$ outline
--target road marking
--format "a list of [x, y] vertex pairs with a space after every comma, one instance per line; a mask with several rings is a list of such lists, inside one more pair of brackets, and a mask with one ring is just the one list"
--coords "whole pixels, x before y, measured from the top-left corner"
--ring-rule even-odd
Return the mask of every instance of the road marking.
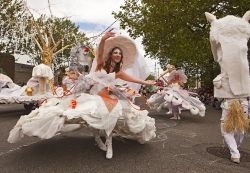
[[161, 132], [157, 132], [156, 135], [156, 137], [149, 141], [147, 142], [152, 143], [166, 141], [168, 139], [167, 135]]
[[38, 141], [34, 142], [33, 142], [29, 144], [19, 146], [19, 147], [12, 149], [11, 149], [6, 152], [2, 152], [0, 153], [0, 157], [4, 156], [5, 155], [9, 154], [15, 151], [17, 151], [25, 147], [30, 146], [34, 144], [40, 142]]
[[[220, 158], [209, 162], [209, 164], [210, 166], [215, 163], [221, 160], [222, 160], [222, 158]], [[225, 159], [223, 159], [223, 160], [224, 160]]]
[[189, 153], [177, 154], [172, 157], [175, 157], [184, 156], [196, 154], [197, 153], [192, 152], [194, 153]]
[[185, 137], [192, 138], [196, 137], [198, 135], [196, 133], [192, 132], [188, 132], [183, 130], [173, 129], [168, 129], [163, 132], [168, 133], [170, 133]]

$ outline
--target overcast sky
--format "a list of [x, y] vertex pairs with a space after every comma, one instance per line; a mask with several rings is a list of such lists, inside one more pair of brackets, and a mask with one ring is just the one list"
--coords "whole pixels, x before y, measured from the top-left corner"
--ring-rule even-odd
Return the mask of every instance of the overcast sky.
[[[121, 6], [124, 2], [124, 0], [50, 0], [52, 15], [59, 17], [68, 17], [80, 27], [81, 31], [85, 32], [89, 38], [90, 37], [100, 33], [104, 30], [115, 21], [115, 20], [112, 14], [113, 11], [118, 12]], [[39, 16], [44, 13], [50, 15], [49, 11], [48, 0], [26, 0], [28, 7], [35, 16]], [[135, 40], [140, 53], [145, 54], [142, 43], [140, 38]], [[155, 61], [147, 58], [147, 63], [151, 71], [154, 72]], [[119, 22], [116, 22], [113, 26], [115, 30], [120, 32], [126, 35], [129, 35], [124, 31], [119, 29]], [[160, 67], [157, 63], [157, 68], [161, 68]]]

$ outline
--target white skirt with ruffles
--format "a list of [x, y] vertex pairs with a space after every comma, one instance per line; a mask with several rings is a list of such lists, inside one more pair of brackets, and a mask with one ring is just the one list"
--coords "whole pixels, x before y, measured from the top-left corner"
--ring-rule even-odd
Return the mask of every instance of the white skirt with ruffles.
[[13, 143], [18, 141], [25, 135], [38, 137], [42, 139], [49, 139], [60, 133], [75, 130], [85, 126], [105, 131], [108, 136], [113, 131], [123, 137], [136, 140], [142, 143], [149, 141], [156, 136], [155, 131], [155, 119], [147, 116], [148, 112], [147, 110], [141, 110], [135, 109], [136, 105], [132, 105], [126, 100], [119, 100], [110, 113], [104, 103], [104, 102], [100, 96], [83, 93], [75, 99], [77, 103], [75, 110], [71, 108], [71, 101], [74, 97], [72, 95], [67, 97], [59, 98], [50, 98], [38, 108], [32, 111], [29, 115], [22, 115], [14, 127], [10, 132], [8, 142]]
[[194, 115], [198, 115], [202, 117], [204, 117], [206, 108], [202, 102], [200, 101], [198, 97], [191, 96], [191, 95], [188, 91], [184, 90], [179, 87], [173, 86], [175, 87], [167, 87], [163, 90], [159, 92], [152, 95], [147, 101], [150, 108], [159, 111], [164, 108], [173, 109], [177, 109], [179, 114], [183, 110], [188, 110]]

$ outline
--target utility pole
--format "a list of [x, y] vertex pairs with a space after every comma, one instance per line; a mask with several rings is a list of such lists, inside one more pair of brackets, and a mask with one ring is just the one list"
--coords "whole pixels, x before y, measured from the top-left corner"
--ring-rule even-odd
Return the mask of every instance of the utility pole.
[[155, 61], [154, 73], [155, 78], [157, 78], [157, 74], [156, 69], [157, 71], [156, 67], [156, 63]]
[[50, 13], [51, 17], [53, 17], [52, 11], [51, 8], [50, 0], [48, 0], [48, 6]]
[[157, 69], [157, 80], [159, 77], [159, 66]]

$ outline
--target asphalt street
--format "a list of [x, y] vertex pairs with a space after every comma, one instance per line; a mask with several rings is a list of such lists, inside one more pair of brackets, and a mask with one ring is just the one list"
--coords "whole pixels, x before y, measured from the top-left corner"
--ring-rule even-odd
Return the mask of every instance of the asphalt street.
[[150, 112], [150, 116], [156, 118], [157, 137], [148, 143], [143, 145], [136, 142], [115, 136], [113, 142], [114, 157], [110, 160], [105, 159], [105, 153], [97, 148], [89, 128], [69, 133], [61, 134], [51, 139], [45, 140], [40, 140], [34, 137], [26, 137], [18, 143], [13, 144], [9, 144], [7, 140], [9, 132], [15, 124], [21, 115], [27, 114], [22, 104], [5, 105], [0, 103], [0, 129], [1, 133], [0, 140], [0, 173], [97, 173], [187, 173], [246, 173], [250, 172], [250, 136], [248, 133], [240, 149], [242, 154], [241, 163], [236, 165], [229, 160], [230, 155], [228, 149], [224, 146], [220, 131], [219, 122], [221, 111], [208, 106], [205, 117], [193, 116], [188, 112], [184, 112], [181, 120], [170, 120], [170, 115], [167, 115], [163, 112]]

